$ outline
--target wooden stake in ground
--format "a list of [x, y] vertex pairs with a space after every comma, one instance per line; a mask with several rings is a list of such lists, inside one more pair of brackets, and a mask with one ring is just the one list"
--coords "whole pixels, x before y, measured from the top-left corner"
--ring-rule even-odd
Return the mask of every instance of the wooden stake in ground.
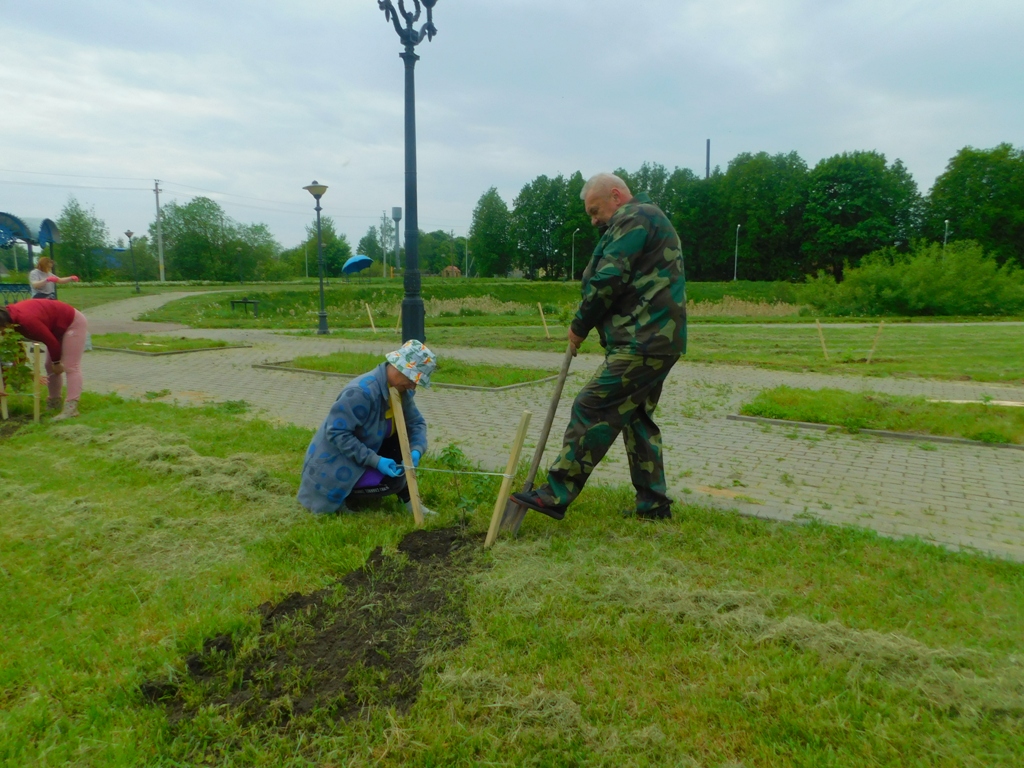
[[[567, 346], [563, 361], [545, 420], [540, 433], [535, 451], [523, 488], [523, 493], [532, 490], [561, 396], [575, 349], [570, 341]], [[501, 525], [502, 530], [509, 530], [513, 536], [517, 535], [520, 526], [525, 516], [526, 508], [517, 503], [511, 498], [506, 506]]]
[[538, 302], [538, 307], [544, 328], [546, 337], [550, 341], [551, 337], [544, 313], [543, 308], [540, 302]]
[[371, 327], [374, 333], [377, 333], [374, 323], [372, 312], [368, 304], [364, 302], [364, 305], [366, 309]]
[[884, 325], [884, 320], [881, 320], [879, 326], [878, 330], [875, 335], [872, 347], [868, 355], [866, 360], [867, 364], [870, 364], [877, 347]]
[[40, 422], [41, 406], [40, 402], [41, 384], [41, 360], [39, 343], [32, 343], [33, 357], [33, 403], [34, 423]]
[[402, 455], [413, 514], [416, 526], [421, 528], [424, 524], [424, 519], [418, 491], [418, 484], [412, 458], [402, 403], [401, 393], [391, 386], [390, 393], [395, 428], [398, 434]]
[[497, 537], [506, 506], [511, 492], [511, 486], [516, 469], [518, 465], [528, 426], [532, 415], [527, 409], [522, 415], [514, 440], [508, 463], [506, 468], [490, 523], [484, 546], [486, 548], [492, 546]]
[[819, 337], [821, 345], [826, 362], [830, 361], [821, 325], [818, 319], [815, 320]]
[[8, 410], [7, 397], [5, 392], [3, 375], [2, 370], [2, 364], [0, 364], [0, 419], [5, 421], [9, 419], [9, 414]]

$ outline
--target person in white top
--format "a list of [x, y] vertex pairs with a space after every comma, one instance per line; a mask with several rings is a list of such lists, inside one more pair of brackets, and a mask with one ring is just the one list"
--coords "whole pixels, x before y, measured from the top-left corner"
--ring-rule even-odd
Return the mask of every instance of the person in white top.
[[78, 277], [73, 275], [65, 278], [60, 278], [51, 273], [55, 264], [51, 258], [43, 256], [38, 260], [36, 269], [32, 270], [29, 275], [29, 282], [31, 289], [31, 298], [56, 299], [55, 285], [79, 281]]

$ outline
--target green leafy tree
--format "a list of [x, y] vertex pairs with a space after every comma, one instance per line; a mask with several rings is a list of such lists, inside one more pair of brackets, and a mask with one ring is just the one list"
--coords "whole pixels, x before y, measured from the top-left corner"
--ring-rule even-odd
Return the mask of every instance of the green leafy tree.
[[691, 280], [721, 280], [731, 278], [731, 252], [727, 244], [728, 216], [723, 173], [716, 167], [709, 179], [701, 179], [690, 170], [676, 168], [666, 182], [664, 207], [680, 237], [687, 277]]
[[470, 229], [469, 246], [479, 274], [485, 276], [504, 276], [509, 272], [512, 266], [514, 250], [511, 233], [512, 217], [507, 205], [497, 191], [496, 187], [492, 187], [481, 196], [474, 211]]
[[[220, 205], [206, 197], [197, 197], [183, 205], [173, 201], [166, 204], [162, 210], [162, 227], [165, 250], [165, 268], [169, 279], [184, 280], [237, 280], [237, 265], [234, 270], [225, 257], [225, 248], [234, 233], [229, 230], [229, 221]], [[150, 237], [155, 239], [156, 231], [155, 222], [150, 227]]]
[[377, 237], [381, 255], [382, 263], [385, 259], [385, 255], [387, 255], [387, 261], [390, 267], [395, 267], [394, 260], [395, 234], [395, 222], [383, 211], [377, 229]]
[[106, 223], [96, 215], [93, 207], [86, 208], [72, 196], [65, 205], [57, 222], [61, 235], [61, 242], [56, 244], [54, 252], [60, 275], [76, 274], [83, 280], [91, 280], [99, 278], [106, 268], [106, 252], [110, 245], [110, 238]]
[[978, 242], [1001, 262], [1012, 261], [1024, 267], [1024, 151], [1004, 142], [993, 149], [981, 150], [966, 146], [953, 157], [932, 188], [928, 202], [925, 235], [934, 240], [942, 241], [945, 234], [945, 220], [950, 221], [950, 240], [970, 239]]
[[[763, 152], [757, 154], [743, 153], [732, 160], [720, 184], [726, 216], [722, 247], [727, 252], [738, 243], [738, 273], [747, 280], [783, 280], [803, 277], [805, 272], [801, 250], [803, 235], [802, 226], [807, 200], [808, 168], [796, 152], [771, 156]], [[738, 242], [735, 235], [737, 224], [740, 228]]]
[[[296, 247], [282, 252], [279, 256], [279, 261], [287, 267], [287, 276], [293, 278], [303, 277], [307, 275], [307, 264], [309, 277], [314, 278], [318, 276], [317, 252], [317, 229], [315, 220], [306, 226], [306, 239]], [[323, 216], [321, 220], [321, 228], [323, 240], [325, 277], [341, 277], [343, 264], [353, 255], [345, 233], [338, 233], [333, 218], [329, 216]]]
[[532, 276], [542, 273], [548, 277], [557, 277], [568, 274], [569, 253], [563, 251], [569, 209], [567, 180], [561, 175], [553, 178], [541, 175], [523, 187], [513, 204], [513, 235], [516, 246], [516, 265]]
[[454, 263], [455, 247], [451, 233], [440, 230], [427, 233], [420, 230], [419, 239], [419, 259], [421, 271], [430, 274], [439, 274], [445, 267]]
[[844, 265], [856, 266], [864, 255], [888, 246], [907, 249], [920, 226], [921, 200], [915, 183], [899, 159], [890, 166], [882, 153], [862, 151], [837, 155], [821, 161], [810, 173], [807, 204], [803, 221], [806, 234], [803, 246], [809, 271], [825, 270], [841, 281]]
[[375, 262], [381, 262], [383, 252], [380, 244], [381, 242], [378, 227], [371, 225], [364, 236], [359, 241], [357, 247], [357, 254], [366, 255]]
[[[210, 280], [230, 282], [264, 279], [269, 270], [273, 273], [280, 248], [264, 223], [242, 224], [227, 216], [219, 204], [206, 197], [196, 197], [183, 205], [173, 201], [164, 206], [162, 211], [166, 270], [170, 279], [193, 280]], [[150, 239], [155, 238], [155, 221], [150, 227]]]

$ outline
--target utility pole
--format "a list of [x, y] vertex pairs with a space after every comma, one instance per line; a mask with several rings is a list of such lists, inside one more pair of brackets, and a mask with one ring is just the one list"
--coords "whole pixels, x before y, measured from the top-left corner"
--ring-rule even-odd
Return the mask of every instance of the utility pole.
[[402, 217], [402, 207], [392, 207], [392, 219], [394, 220], [395, 228], [395, 253], [394, 264], [395, 268], [400, 268], [400, 264], [399, 223]]
[[159, 180], [155, 180], [155, 184], [154, 189], [156, 201], [156, 221], [157, 243], [159, 271], [159, 278], [160, 282], [165, 282], [164, 248], [162, 234], [162, 218], [159, 195], [160, 193]]
[[706, 179], [709, 179], [710, 173], [710, 149], [711, 143], [709, 137], [706, 141]]

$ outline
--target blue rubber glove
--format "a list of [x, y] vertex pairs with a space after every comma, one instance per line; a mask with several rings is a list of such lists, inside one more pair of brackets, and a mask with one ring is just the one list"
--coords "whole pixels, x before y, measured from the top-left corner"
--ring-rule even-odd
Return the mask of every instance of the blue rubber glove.
[[411, 455], [414, 468], [418, 467], [421, 457], [421, 452], [417, 450], [412, 450]]
[[398, 465], [392, 459], [381, 457], [377, 464], [377, 470], [387, 477], [397, 477], [403, 474], [404, 469]]

